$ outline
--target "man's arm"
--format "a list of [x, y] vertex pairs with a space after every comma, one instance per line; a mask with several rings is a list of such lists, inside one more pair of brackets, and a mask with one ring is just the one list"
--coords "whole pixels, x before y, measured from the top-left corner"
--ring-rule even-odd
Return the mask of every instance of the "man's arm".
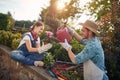
[[93, 51], [95, 51], [93, 46], [91, 44], [89, 47], [85, 48], [79, 53], [75, 56], [75, 63], [78, 64], [82, 63], [90, 59], [96, 55], [97, 54]]
[[74, 32], [73, 35], [77, 41], [81, 41], [82, 39], [82, 37], [76, 32]]
[[73, 29], [69, 27], [67, 27], [67, 28], [71, 35], [75, 37], [75, 38], [78, 42], [82, 40], [82, 37]]
[[75, 62], [75, 56], [70, 47], [68, 50], [68, 55], [70, 59], [74, 64]]
[[68, 53], [68, 55], [71, 61], [76, 64], [82, 63], [90, 59], [96, 55], [94, 51], [94, 49], [92, 45], [88, 46], [90, 47], [85, 48], [79, 53], [76, 55], [72, 52], [71, 48], [69, 48], [67, 49]]

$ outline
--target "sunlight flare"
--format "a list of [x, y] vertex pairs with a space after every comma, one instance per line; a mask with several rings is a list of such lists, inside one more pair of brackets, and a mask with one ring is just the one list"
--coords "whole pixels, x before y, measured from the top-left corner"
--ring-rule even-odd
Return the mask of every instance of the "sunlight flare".
[[64, 9], [66, 5], [68, 5], [71, 0], [59, 0], [57, 3], [57, 9], [60, 10]]

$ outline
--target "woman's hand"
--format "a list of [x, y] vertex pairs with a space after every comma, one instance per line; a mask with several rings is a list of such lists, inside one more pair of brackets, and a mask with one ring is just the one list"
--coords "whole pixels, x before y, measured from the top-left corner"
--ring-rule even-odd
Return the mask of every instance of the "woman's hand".
[[43, 43], [42, 46], [38, 48], [38, 52], [41, 53], [47, 51], [51, 48], [52, 48], [52, 44], [50, 43], [49, 43], [45, 45]]

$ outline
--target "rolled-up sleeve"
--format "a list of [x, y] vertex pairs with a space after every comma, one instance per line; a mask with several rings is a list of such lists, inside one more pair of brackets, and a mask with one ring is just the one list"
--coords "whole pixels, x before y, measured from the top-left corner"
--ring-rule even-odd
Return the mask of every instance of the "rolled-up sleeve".
[[86, 45], [84, 49], [79, 53], [75, 56], [75, 60], [76, 64], [79, 64], [84, 62], [95, 56], [95, 54], [94, 50], [93, 45]]

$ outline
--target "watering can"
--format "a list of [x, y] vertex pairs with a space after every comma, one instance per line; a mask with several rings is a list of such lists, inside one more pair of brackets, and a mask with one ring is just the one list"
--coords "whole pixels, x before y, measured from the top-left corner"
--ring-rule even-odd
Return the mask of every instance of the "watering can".
[[56, 37], [52, 35], [54, 35], [52, 32], [48, 31], [46, 31], [46, 34], [50, 37], [48, 38], [53, 38], [55, 40], [59, 42], [64, 42], [65, 40], [66, 39], [69, 43], [72, 39], [72, 37], [69, 32], [67, 28], [62, 28], [64, 29], [60, 29], [56, 31]]

